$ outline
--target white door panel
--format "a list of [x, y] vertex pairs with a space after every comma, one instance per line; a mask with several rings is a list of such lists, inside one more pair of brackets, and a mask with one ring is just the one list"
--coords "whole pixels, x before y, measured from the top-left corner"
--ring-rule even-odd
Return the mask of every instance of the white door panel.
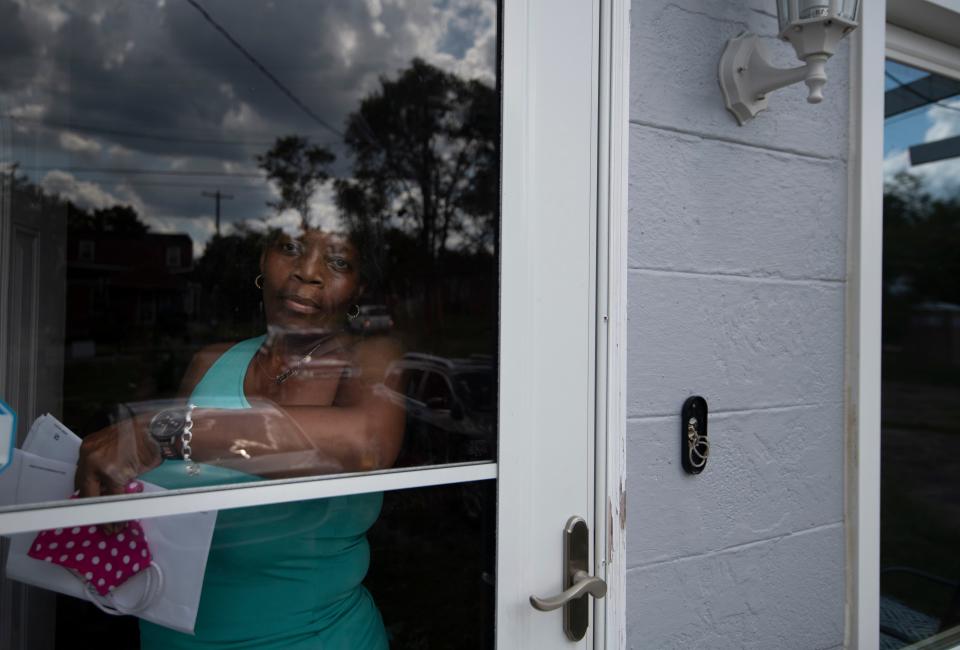
[[537, 613], [529, 603], [529, 595], [548, 596], [562, 591], [562, 531], [569, 517], [576, 515], [593, 522], [593, 430], [595, 295], [596, 90], [598, 2], [534, 0], [528, 3], [506, 3], [504, 21], [505, 36], [503, 196], [504, 203], [501, 377], [500, 497], [499, 510], [501, 543], [499, 559], [498, 639], [500, 648], [572, 648], [563, 632], [561, 612]]

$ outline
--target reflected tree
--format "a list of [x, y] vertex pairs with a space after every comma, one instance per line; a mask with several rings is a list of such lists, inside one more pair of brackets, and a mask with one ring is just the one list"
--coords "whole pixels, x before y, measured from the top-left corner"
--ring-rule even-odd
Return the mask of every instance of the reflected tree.
[[127, 205], [117, 205], [106, 208], [96, 209], [90, 212], [78, 208], [71, 202], [68, 206], [68, 228], [71, 233], [86, 233], [109, 234], [127, 237], [136, 237], [147, 234], [149, 230], [149, 226], [141, 220], [135, 209]]
[[[497, 296], [495, 283], [490, 283], [496, 251], [499, 168], [499, 104], [496, 89], [480, 81], [464, 79], [417, 58], [394, 78], [381, 77], [379, 88], [365, 97], [347, 119], [343, 140], [349, 157], [345, 172], [334, 178], [331, 171], [336, 158], [331, 151], [295, 134], [282, 137], [255, 160], [280, 193], [278, 200], [267, 203], [278, 214], [293, 209], [305, 227], [311, 222], [311, 204], [320, 187], [332, 180], [338, 213], [364, 257], [368, 299], [388, 301], [386, 295], [401, 296], [412, 317], [414, 304], [423, 306], [421, 333], [439, 327], [451, 305], [471, 313], [470, 324], [486, 331], [480, 314], [491, 314]], [[215, 238], [204, 257], [213, 256], [212, 251], [228, 244]]]
[[956, 254], [960, 245], [960, 201], [932, 196], [915, 177], [902, 172], [886, 185], [884, 199], [884, 284], [887, 293], [910, 293], [915, 299], [960, 303], [960, 285], [955, 281], [960, 272], [960, 257]]
[[933, 196], [915, 176], [902, 172], [885, 185], [884, 202], [884, 261], [883, 276], [884, 298], [884, 338], [889, 342], [895, 341], [906, 333], [913, 308], [924, 302], [960, 304], [960, 285], [955, 281], [960, 274], [960, 257], [956, 254], [960, 245], [960, 201]]
[[395, 233], [393, 240], [409, 238], [416, 248], [414, 276], [419, 278], [427, 297], [427, 316], [438, 318], [436, 282], [450, 253], [493, 252], [496, 228], [498, 111], [496, 91], [482, 82], [465, 80], [417, 58], [394, 79], [380, 78], [380, 88], [363, 99], [358, 109], [348, 117], [345, 141], [353, 161], [352, 176], [335, 180], [337, 202], [342, 212], [354, 223], [354, 229], [373, 228]]
[[56, 194], [52, 194], [46, 191], [38, 184], [33, 182], [18, 171], [19, 163], [14, 163], [3, 175], [7, 177], [0, 180], [0, 200], [7, 200], [5, 195], [9, 190], [10, 214], [21, 215], [34, 215], [34, 218], [44, 218], [44, 214], [59, 214], [66, 212], [68, 220], [72, 214], [87, 219], [91, 216]]
[[335, 159], [335, 155], [323, 146], [311, 144], [308, 139], [297, 135], [279, 137], [269, 151], [256, 157], [259, 167], [265, 171], [269, 180], [275, 183], [280, 193], [280, 200], [268, 202], [279, 214], [291, 208], [298, 213], [304, 228], [308, 226], [310, 217], [310, 202], [314, 194], [330, 177], [329, 168]]

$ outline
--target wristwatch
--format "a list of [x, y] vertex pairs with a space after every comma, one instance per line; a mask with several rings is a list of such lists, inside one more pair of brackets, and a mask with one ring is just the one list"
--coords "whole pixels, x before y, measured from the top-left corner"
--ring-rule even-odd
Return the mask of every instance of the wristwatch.
[[190, 408], [171, 408], [163, 410], [154, 415], [149, 424], [148, 429], [149, 435], [159, 445], [163, 459], [183, 459], [183, 455], [179, 444], [185, 428]]

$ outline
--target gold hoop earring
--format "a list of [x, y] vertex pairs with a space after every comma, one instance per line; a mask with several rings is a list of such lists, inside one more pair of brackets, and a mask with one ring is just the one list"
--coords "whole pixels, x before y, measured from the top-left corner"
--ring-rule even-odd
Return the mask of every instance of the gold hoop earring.
[[264, 278], [263, 274], [259, 274], [255, 279], [254, 284], [257, 289], [261, 289], [263, 288], [263, 284], [262, 282]]
[[353, 320], [360, 315], [360, 306], [355, 303], [353, 312], [347, 312], [348, 319]]

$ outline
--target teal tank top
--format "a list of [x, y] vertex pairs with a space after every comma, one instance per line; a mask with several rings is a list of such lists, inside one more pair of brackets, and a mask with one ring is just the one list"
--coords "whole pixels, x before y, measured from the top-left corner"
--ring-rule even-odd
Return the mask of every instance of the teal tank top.
[[[194, 636], [140, 621], [141, 650], [385, 650], [389, 647], [380, 614], [362, 583], [369, 565], [369, 548], [365, 533], [378, 517], [382, 503], [381, 492], [219, 511], [206, 568]], [[263, 336], [237, 343], [217, 359], [193, 391], [190, 401], [202, 408], [250, 408], [242, 387], [248, 366], [264, 340]], [[204, 465], [197, 476], [187, 475], [182, 461], [168, 461], [140, 478], [169, 489], [258, 481], [258, 477], [228, 469]]]

